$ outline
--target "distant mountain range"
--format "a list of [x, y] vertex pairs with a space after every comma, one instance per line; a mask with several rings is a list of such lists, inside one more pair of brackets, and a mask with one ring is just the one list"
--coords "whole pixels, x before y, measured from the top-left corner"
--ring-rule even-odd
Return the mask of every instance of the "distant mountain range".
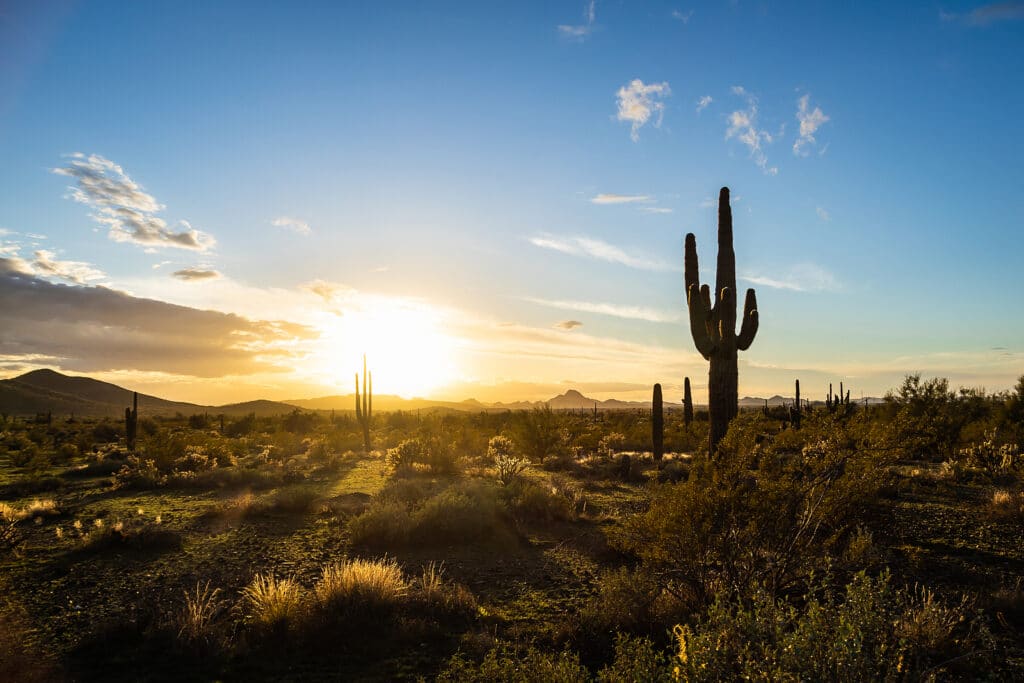
[[[12, 415], [28, 415], [51, 412], [57, 415], [73, 415], [85, 417], [121, 416], [132, 401], [132, 390], [86, 377], [65, 375], [49, 369], [42, 369], [0, 382], [0, 413]], [[548, 405], [555, 410], [593, 410], [596, 404], [599, 411], [650, 409], [652, 403], [611, 399], [601, 401], [589, 398], [573, 388], [546, 401], [529, 401], [485, 403], [472, 399], [459, 402], [441, 401], [420, 398], [406, 399], [392, 395], [374, 395], [373, 400], [374, 408], [383, 411], [410, 410], [434, 410], [468, 412], [522, 410]], [[338, 395], [283, 401], [260, 400], [216, 406], [173, 401], [139, 393], [139, 410], [144, 415], [163, 415], [207, 413], [239, 416], [254, 413], [261, 417], [288, 413], [297, 409], [327, 411], [354, 411], [354, 395]], [[739, 400], [740, 408], [763, 407], [765, 398], [745, 397]], [[768, 399], [769, 406], [791, 404], [793, 399], [776, 395]], [[680, 403], [665, 403], [665, 409], [682, 409]], [[882, 400], [870, 397], [869, 402], [874, 403]]]

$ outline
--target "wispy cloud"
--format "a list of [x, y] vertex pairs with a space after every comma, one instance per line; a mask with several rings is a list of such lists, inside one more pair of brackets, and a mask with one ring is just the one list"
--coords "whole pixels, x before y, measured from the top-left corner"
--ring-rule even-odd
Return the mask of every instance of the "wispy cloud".
[[820, 291], [834, 291], [840, 289], [840, 284], [833, 274], [820, 266], [811, 263], [797, 264], [781, 275], [766, 275], [750, 273], [740, 275], [739, 278], [753, 284], [778, 289], [803, 292]]
[[651, 120], [652, 115], [658, 114], [653, 126], [660, 127], [664, 110], [664, 103], [660, 100], [670, 95], [671, 91], [667, 82], [646, 84], [640, 79], [634, 79], [627, 85], [620, 88], [617, 93], [618, 110], [617, 115], [618, 120], [630, 122], [631, 126], [631, 139], [635, 142], [639, 140], [639, 130]]
[[682, 23], [687, 24], [694, 13], [694, 10], [681, 11], [677, 9], [673, 9], [671, 13], [672, 18], [682, 22]]
[[673, 212], [673, 209], [665, 207], [648, 206], [640, 208], [640, 210], [646, 213], [661, 214], [669, 214]]
[[53, 251], [39, 250], [34, 252], [35, 259], [31, 265], [36, 274], [46, 276], [56, 277], [63, 280], [77, 284], [85, 284], [92, 281], [102, 280], [106, 277], [104, 273], [86, 262], [62, 260], [57, 259]]
[[319, 279], [301, 285], [302, 289], [318, 296], [328, 303], [336, 303], [342, 296], [354, 292], [353, 288], [343, 284]]
[[957, 22], [972, 26], [985, 26], [1001, 22], [1019, 20], [1024, 19], [1024, 2], [1003, 2], [983, 5], [967, 13], [953, 13], [940, 11], [939, 15], [941, 20], [949, 22]]
[[799, 135], [793, 146], [793, 153], [802, 156], [807, 156], [809, 152], [808, 147], [813, 147], [816, 143], [815, 134], [820, 127], [831, 119], [818, 107], [814, 107], [811, 111], [809, 103], [810, 94], [806, 94], [799, 98], [796, 116], [799, 123]]
[[311, 235], [311, 229], [308, 223], [298, 219], [286, 216], [282, 216], [272, 220], [272, 225], [289, 230], [304, 236]]
[[643, 256], [629, 253], [621, 248], [598, 239], [582, 236], [558, 236], [545, 233], [529, 238], [530, 242], [538, 247], [552, 250], [571, 255], [586, 257], [608, 262], [615, 263], [642, 270], [663, 271], [671, 271], [676, 269], [663, 262]]
[[524, 301], [548, 307], [579, 312], [583, 312], [658, 323], [677, 322], [683, 318], [680, 313], [663, 311], [646, 307], [615, 304], [611, 303], [567, 300], [554, 300], [541, 298], [523, 297]]
[[613, 204], [639, 203], [651, 201], [651, 197], [646, 195], [626, 195], [610, 193], [601, 193], [590, 199], [591, 203], [602, 205]]
[[768, 131], [758, 129], [758, 99], [753, 95], [749, 93], [741, 86], [734, 86], [732, 90], [734, 94], [746, 98], [748, 108], [734, 111], [728, 117], [729, 125], [725, 136], [726, 140], [735, 138], [748, 147], [750, 156], [766, 175], [774, 175], [778, 174], [778, 167], [769, 166], [767, 157], [762, 146], [773, 142], [773, 137]]
[[215, 270], [192, 267], [173, 272], [172, 276], [183, 281], [200, 281], [220, 278], [222, 274]]
[[595, 6], [594, 0], [590, 0], [584, 7], [583, 18], [584, 20], [582, 24], [572, 25], [559, 25], [558, 30], [562, 35], [572, 39], [581, 41], [591, 34], [596, 19]]
[[709, 94], [704, 96], [700, 97], [697, 103], [696, 111], [698, 114], [706, 108], [713, 102], [713, 98]]
[[566, 320], [558, 322], [554, 326], [555, 328], [570, 331], [579, 327], [584, 326], [582, 322], [575, 320]]
[[824, 208], [819, 206], [820, 207], [816, 207], [816, 212], [818, 216], [822, 221], [829, 222], [831, 219], [830, 213]]
[[95, 209], [92, 219], [108, 228], [108, 236], [115, 241], [134, 243], [149, 247], [172, 247], [204, 251], [216, 245], [213, 236], [194, 230], [187, 221], [180, 221], [181, 231], [177, 232], [169, 229], [165, 221], [155, 214], [166, 208], [129, 177], [119, 165], [97, 154], [86, 156], [80, 152], [69, 155], [70, 161], [62, 167], [52, 169], [52, 173], [74, 178], [77, 184], [70, 188], [72, 198]]

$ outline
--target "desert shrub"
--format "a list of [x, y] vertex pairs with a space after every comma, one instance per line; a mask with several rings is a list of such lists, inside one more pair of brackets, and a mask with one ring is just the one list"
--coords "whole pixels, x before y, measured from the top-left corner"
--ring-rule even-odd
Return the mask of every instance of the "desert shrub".
[[497, 435], [488, 440], [486, 456], [487, 461], [494, 463], [499, 458], [509, 458], [515, 456], [515, 447], [513, 441], [505, 435]]
[[386, 465], [394, 472], [407, 472], [413, 469], [414, 464], [421, 461], [423, 446], [419, 439], [406, 439], [397, 446], [386, 451], [385, 460]]
[[954, 392], [949, 389], [948, 381], [944, 378], [935, 378], [922, 381], [920, 373], [906, 376], [900, 388], [886, 395], [887, 408], [893, 417], [885, 423], [885, 430], [882, 437], [886, 446], [906, 459], [932, 458], [940, 461], [951, 457], [957, 448], [961, 429], [969, 420], [969, 414], [963, 410]]
[[434, 475], [445, 475], [454, 474], [459, 471], [459, 455], [454, 441], [442, 429], [430, 433], [421, 438], [422, 445], [421, 460]]
[[480, 485], [453, 485], [426, 501], [413, 515], [414, 528], [410, 538], [416, 543], [470, 543], [484, 540], [492, 536], [499, 525], [499, 507], [494, 492]]
[[12, 520], [0, 520], [0, 557], [17, 553], [24, 541], [23, 536], [16, 526], [16, 522]]
[[352, 545], [374, 547], [394, 547], [406, 543], [410, 536], [413, 524], [408, 508], [405, 504], [398, 502], [377, 501], [361, 514], [349, 520], [347, 527]]
[[489, 651], [482, 662], [474, 663], [461, 654], [456, 654], [436, 679], [440, 682], [481, 683], [536, 683], [542, 681], [546, 683], [584, 683], [590, 680], [589, 672], [580, 662], [576, 654], [566, 651], [556, 654], [545, 653], [532, 647], [521, 649], [503, 644]]
[[181, 549], [182, 537], [180, 533], [163, 527], [159, 515], [151, 522], [141, 517], [107, 523], [101, 518], [96, 518], [91, 525], [87, 526], [76, 520], [72, 527], [78, 535], [78, 549], [84, 552], [94, 552], [116, 548], [144, 551], [160, 551]]
[[120, 439], [124, 427], [105, 420], [94, 426], [91, 432], [92, 437], [96, 442], [111, 443], [115, 443]]
[[875, 579], [859, 572], [840, 597], [825, 582], [808, 592], [808, 599], [798, 608], [759, 589], [749, 601], [738, 601], [719, 595], [696, 625], [676, 627], [677, 655], [674, 665], [679, 667], [679, 678], [689, 681], [761, 680], [917, 680], [925, 674], [940, 675], [945, 669], [937, 663], [956, 659], [955, 655], [987, 639], [981, 632], [965, 642], [959, 632], [967, 617], [963, 604], [950, 607], [939, 604], [930, 592], [895, 590], [887, 573]]
[[444, 565], [431, 561], [422, 568], [421, 574], [414, 583], [414, 592], [413, 597], [433, 612], [442, 612], [468, 614], [474, 614], [477, 609], [477, 603], [475, 598], [468, 588], [460, 584], [454, 583], [448, 583], [444, 581]]
[[302, 615], [302, 595], [300, 585], [290, 578], [278, 579], [271, 575], [257, 574], [249, 585], [242, 590], [240, 608], [244, 615], [246, 622], [257, 627], [272, 630], [284, 629], [294, 625]]
[[809, 445], [800, 456], [760, 461], [757, 455], [723, 449], [715, 460], [695, 463], [688, 481], [662, 485], [654, 490], [649, 510], [628, 520], [617, 542], [666, 579], [668, 590], [696, 605], [705, 605], [718, 590], [727, 588], [745, 596], [758, 584], [774, 596], [827, 565], [828, 557], [839, 555], [843, 538], [863, 520], [885, 477], [876, 461], [834, 440]]
[[533, 482], [524, 480], [518, 480], [512, 485], [506, 488], [504, 492], [506, 503], [513, 516], [520, 520], [550, 521], [561, 520], [568, 520], [574, 518], [574, 510], [569, 500], [557, 488], [550, 486], [542, 486]]
[[959, 450], [956, 460], [962, 463], [965, 468], [976, 470], [986, 477], [994, 479], [1013, 476], [1017, 474], [1024, 463], [1020, 457], [1018, 445], [1009, 443], [998, 444], [995, 430], [986, 433], [983, 440]]
[[988, 504], [988, 512], [990, 517], [998, 521], [1024, 520], [1024, 492], [1002, 489], [993, 491], [992, 496]]
[[533, 461], [542, 464], [547, 457], [556, 454], [563, 445], [563, 437], [557, 416], [546, 403], [543, 407], [515, 414], [512, 433], [514, 441], [519, 452], [523, 454]]
[[599, 640], [617, 631], [648, 630], [655, 622], [655, 604], [659, 596], [660, 588], [656, 580], [646, 572], [630, 570], [625, 567], [602, 572], [597, 579], [597, 593], [587, 601], [579, 615], [579, 629], [587, 640]]
[[167, 475], [163, 474], [157, 466], [154, 460], [131, 454], [114, 477], [114, 488], [150, 489], [163, 486], [167, 483]]
[[[511, 454], [499, 454], [495, 456], [493, 461], [496, 469], [498, 479], [504, 487], [510, 485], [529, 465], [528, 461]], [[503, 437], [494, 437], [497, 438], [505, 438]]]
[[224, 436], [235, 438], [246, 436], [253, 433], [256, 428], [256, 418], [254, 413], [241, 418], [234, 420], [224, 426]]
[[622, 433], [616, 432], [612, 432], [602, 437], [599, 442], [597, 448], [597, 454], [607, 458], [613, 458], [621, 451], [625, 449], [625, 437]]
[[379, 616], [380, 611], [392, 608], [404, 598], [408, 591], [409, 587], [397, 562], [386, 558], [379, 560], [348, 560], [323, 567], [321, 577], [313, 589], [317, 608], [323, 615], [346, 616], [357, 614], [374, 614]]
[[623, 634], [618, 634], [616, 638], [613, 661], [598, 673], [597, 680], [601, 683], [633, 683], [663, 681], [676, 681], [675, 670], [670, 673], [668, 653], [655, 647], [654, 643], [649, 638], [636, 638]]
[[80, 452], [78, 447], [76, 444], [69, 442], [63, 442], [56, 450], [56, 457], [60, 462], [65, 463], [69, 462], [73, 459], [78, 457]]

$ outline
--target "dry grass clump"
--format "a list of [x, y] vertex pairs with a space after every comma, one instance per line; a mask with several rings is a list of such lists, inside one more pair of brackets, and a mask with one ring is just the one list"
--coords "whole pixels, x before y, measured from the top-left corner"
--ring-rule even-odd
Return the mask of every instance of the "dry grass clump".
[[250, 623], [269, 628], [275, 628], [296, 623], [302, 612], [302, 597], [300, 585], [291, 578], [278, 579], [271, 575], [258, 574], [248, 586], [241, 593], [242, 600], [241, 609]]
[[177, 622], [179, 638], [191, 643], [198, 642], [208, 639], [209, 633], [209, 626], [218, 610], [217, 598], [220, 593], [220, 588], [211, 589], [209, 580], [204, 585], [197, 582], [192, 591], [184, 591], [185, 602], [178, 616]]
[[439, 611], [469, 613], [475, 613], [478, 607], [476, 599], [470, 590], [460, 583], [446, 583], [444, 579], [444, 568], [443, 563], [437, 563], [432, 561], [423, 567], [421, 574], [414, 583], [415, 597], [429, 609], [433, 611]]
[[323, 567], [320, 581], [314, 586], [314, 594], [317, 607], [322, 610], [329, 611], [341, 610], [347, 612], [392, 606], [402, 600], [409, 587], [396, 560], [384, 558], [380, 560], [348, 560]]
[[17, 522], [26, 519], [34, 519], [53, 516], [59, 516], [61, 512], [55, 501], [51, 499], [34, 499], [20, 509], [6, 503], [0, 502], [0, 519], [9, 522]]

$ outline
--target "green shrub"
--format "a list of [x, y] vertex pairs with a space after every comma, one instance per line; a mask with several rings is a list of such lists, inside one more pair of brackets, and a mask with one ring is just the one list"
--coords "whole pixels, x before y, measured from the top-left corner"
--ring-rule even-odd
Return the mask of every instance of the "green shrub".
[[407, 542], [412, 531], [412, 519], [405, 504], [396, 502], [377, 501], [361, 514], [348, 521], [348, 530], [352, 544], [357, 546], [380, 547], [399, 547]]
[[589, 672], [580, 662], [576, 654], [566, 651], [556, 654], [544, 653], [532, 647], [522, 650], [508, 646], [501, 646], [490, 650], [481, 663], [474, 663], [461, 654], [455, 655], [436, 679], [440, 682], [480, 683], [584, 683], [590, 680]]

